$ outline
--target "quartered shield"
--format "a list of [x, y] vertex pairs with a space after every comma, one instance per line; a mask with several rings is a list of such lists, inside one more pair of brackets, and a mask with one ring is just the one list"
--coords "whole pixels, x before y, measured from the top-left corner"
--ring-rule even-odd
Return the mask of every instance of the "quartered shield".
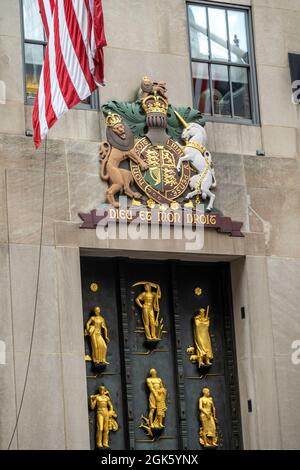
[[134, 148], [135, 152], [147, 163], [149, 168], [145, 171], [141, 171], [140, 166], [131, 161], [131, 168], [132, 174], [136, 183], [143, 192], [151, 199], [160, 204], [170, 204], [180, 197], [184, 193], [188, 187], [190, 176], [190, 166], [188, 162], [183, 163], [180, 174], [177, 171], [177, 167], [178, 161], [184, 154], [180, 146], [174, 140], [169, 139], [165, 145], [152, 145], [148, 139], [145, 137], [138, 140]]

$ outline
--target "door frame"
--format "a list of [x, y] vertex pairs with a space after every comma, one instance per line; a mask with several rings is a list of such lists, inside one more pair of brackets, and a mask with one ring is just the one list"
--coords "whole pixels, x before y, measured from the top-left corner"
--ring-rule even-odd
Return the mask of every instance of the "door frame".
[[[243, 449], [243, 440], [242, 423], [239, 390], [238, 370], [236, 353], [234, 320], [230, 266], [229, 261], [217, 261], [198, 259], [194, 256], [186, 256], [174, 257], [170, 259], [169, 254], [163, 253], [162, 257], [157, 253], [150, 255], [146, 258], [139, 252], [122, 253], [117, 255], [115, 250], [111, 251], [101, 250], [101, 254], [97, 249], [97, 256], [95, 256], [95, 250], [80, 250], [80, 259], [86, 257], [93, 258], [114, 259], [119, 267], [127, 260], [139, 260], [164, 262], [169, 264], [172, 281], [172, 294], [174, 305], [174, 332], [178, 329], [180, 314], [178, 310], [178, 293], [174, 275], [176, 267], [176, 263], [181, 261], [193, 265], [204, 265], [210, 263], [218, 266], [220, 274], [220, 278], [222, 301], [225, 302], [224, 309], [224, 330], [222, 333], [224, 350], [226, 350], [226, 361], [224, 359], [226, 391], [230, 404], [230, 408], [232, 439], [232, 447], [239, 450]], [[121, 275], [120, 282], [120, 303], [123, 328], [126, 335], [127, 315], [127, 311], [124, 302], [124, 280]], [[183, 370], [178, 366], [177, 386], [179, 394], [179, 404], [184, 407], [184, 383]], [[182, 449], [187, 449], [187, 430], [181, 418], [179, 421], [179, 437]], [[182, 363], [182, 348], [176, 347], [177, 339], [176, 337], [175, 345], [177, 365]], [[134, 448], [134, 433], [129, 424], [130, 448]], [[133, 384], [128, 384], [130, 391]], [[126, 356], [126, 351], [120, 352]], [[123, 385], [126, 390], [127, 383]], [[125, 362], [128, 362], [128, 358], [125, 358]], [[123, 346], [125, 349], [125, 342]]]

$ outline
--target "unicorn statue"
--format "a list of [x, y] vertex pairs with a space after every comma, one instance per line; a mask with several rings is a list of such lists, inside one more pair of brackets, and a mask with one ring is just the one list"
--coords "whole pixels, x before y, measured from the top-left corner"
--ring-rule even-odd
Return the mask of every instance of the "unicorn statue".
[[205, 201], [209, 196], [209, 202], [205, 211], [211, 211], [213, 208], [215, 196], [211, 189], [216, 188], [217, 184], [211, 156], [210, 152], [206, 149], [207, 141], [207, 134], [204, 128], [200, 124], [194, 123], [187, 124], [180, 114], [174, 111], [177, 117], [183, 126], [184, 130], [181, 137], [185, 144], [183, 148], [184, 156], [180, 157], [178, 163], [177, 170], [180, 174], [182, 163], [188, 161], [195, 170], [198, 173], [190, 178], [189, 185], [191, 190], [185, 198], [189, 200], [196, 196], [197, 197], [196, 201], [200, 203], [200, 197]]

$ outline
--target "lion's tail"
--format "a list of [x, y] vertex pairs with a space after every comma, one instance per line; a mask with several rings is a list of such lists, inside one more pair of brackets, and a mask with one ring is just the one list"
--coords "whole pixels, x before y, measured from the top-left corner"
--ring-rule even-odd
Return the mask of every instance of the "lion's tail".
[[110, 155], [112, 149], [111, 145], [107, 142], [102, 142], [100, 145], [99, 153], [100, 161], [100, 175], [102, 180], [107, 181], [109, 180], [109, 176], [106, 171], [107, 162]]

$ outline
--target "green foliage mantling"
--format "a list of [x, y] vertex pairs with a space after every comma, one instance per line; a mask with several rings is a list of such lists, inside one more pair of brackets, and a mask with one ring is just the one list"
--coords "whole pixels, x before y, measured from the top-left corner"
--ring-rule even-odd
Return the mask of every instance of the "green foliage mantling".
[[135, 136], [136, 137], [140, 137], [144, 136], [145, 132], [146, 120], [145, 115], [142, 109], [140, 102], [132, 102], [134, 103], [124, 102], [111, 101], [101, 107], [102, 111], [106, 118], [109, 112], [119, 114], [130, 128]]
[[[141, 137], [145, 135], [146, 121], [146, 116], [142, 108], [140, 100], [131, 103], [125, 102], [110, 101], [101, 108], [104, 115], [106, 118], [109, 112], [119, 114], [130, 128], [135, 136], [136, 137]], [[174, 107], [170, 104], [168, 111], [168, 127], [167, 131], [171, 138], [177, 141], [179, 140], [183, 130], [182, 126], [175, 114], [174, 109], [180, 114], [187, 123], [195, 122], [203, 126], [205, 125], [205, 120], [198, 110], [188, 107]]]
[[193, 122], [202, 125], [204, 128], [205, 124], [205, 120], [199, 111], [195, 109], [188, 107], [174, 107], [170, 104], [168, 111], [168, 134], [175, 140], [179, 140], [181, 136], [183, 129], [182, 125], [179, 121], [176, 115], [175, 116], [174, 110], [178, 112], [188, 124]]

